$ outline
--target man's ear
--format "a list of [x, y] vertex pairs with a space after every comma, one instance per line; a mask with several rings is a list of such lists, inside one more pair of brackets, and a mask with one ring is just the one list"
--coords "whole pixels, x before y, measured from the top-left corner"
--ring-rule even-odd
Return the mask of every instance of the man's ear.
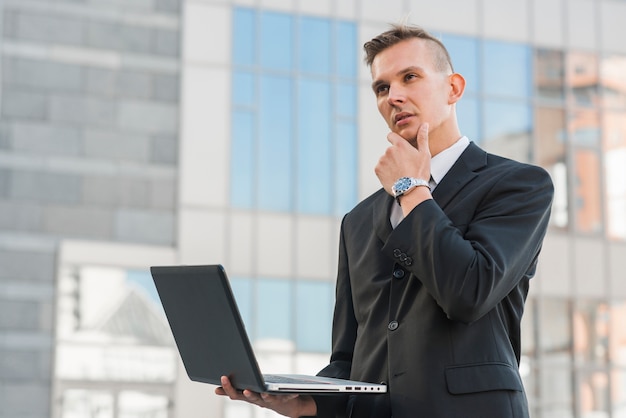
[[453, 104], [457, 102], [462, 96], [464, 92], [466, 82], [464, 78], [461, 74], [457, 73], [452, 73], [449, 77], [450, 86], [451, 88], [449, 92], [449, 99], [448, 103]]

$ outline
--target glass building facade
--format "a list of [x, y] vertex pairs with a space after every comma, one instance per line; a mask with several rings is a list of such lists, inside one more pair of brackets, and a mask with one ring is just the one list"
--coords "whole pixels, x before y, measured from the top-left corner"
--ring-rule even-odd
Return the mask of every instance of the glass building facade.
[[362, 44], [404, 17], [436, 34], [448, 47], [456, 70], [467, 78], [467, 89], [457, 109], [462, 132], [488, 151], [547, 168], [556, 187], [550, 227], [524, 316], [521, 371], [534, 418], [626, 418], [626, 42], [626, 2], [618, 0], [443, 0], [439, 2], [358, 0], [146, 0], [127, 2], [116, 0], [5, 0], [0, 3], [0, 362], [0, 418], [271, 417], [275, 414], [213, 396], [213, 387], [187, 379], [146, 267], [159, 264], [224, 264], [261, 366], [264, 372], [315, 373], [328, 362], [340, 220], [353, 205], [380, 187], [372, 169], [386, 145], [387, 128], [377, 112], [368, 70], [362, 62]]

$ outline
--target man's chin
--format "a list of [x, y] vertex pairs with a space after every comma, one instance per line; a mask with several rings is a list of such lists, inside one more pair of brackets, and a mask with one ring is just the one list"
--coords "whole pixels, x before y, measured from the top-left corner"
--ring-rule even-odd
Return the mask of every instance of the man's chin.
[[406, 129], [404, 130], [396, 130], [395, 132], [403, 138], [413, 146], [417, 148], [417, 132], [413, 132], [413, 130]]

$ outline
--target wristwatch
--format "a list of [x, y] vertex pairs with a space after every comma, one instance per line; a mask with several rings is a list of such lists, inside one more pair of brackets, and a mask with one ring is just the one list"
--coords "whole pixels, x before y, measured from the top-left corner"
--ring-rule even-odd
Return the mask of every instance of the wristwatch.
[[413, 189], [413, 188], [421, 186], [429, 187], [429, 182], [425, 180], [417, 178], [407, 177], [401, 177], [396, 181], [392, 187], [392, 191], [396, 201], [400, 204], [399, 198]]

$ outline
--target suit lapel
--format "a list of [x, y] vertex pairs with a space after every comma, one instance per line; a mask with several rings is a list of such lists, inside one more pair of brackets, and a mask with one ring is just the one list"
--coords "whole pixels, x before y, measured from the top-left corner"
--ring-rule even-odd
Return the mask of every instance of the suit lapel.
[[487, 153], [472, 142], [471, 142], [440, 182], [433, 192], [433, 198], [442, 209], [446, 206], [463, 187], [477, 176], [477, 171], [486, 165], [487, 159]]

